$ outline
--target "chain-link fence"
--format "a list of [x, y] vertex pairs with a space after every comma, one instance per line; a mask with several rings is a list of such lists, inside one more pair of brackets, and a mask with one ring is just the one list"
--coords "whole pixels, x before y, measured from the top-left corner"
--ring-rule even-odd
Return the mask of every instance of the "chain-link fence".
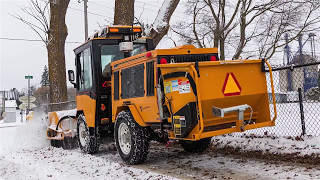
[[[251, 130], [246, 133], [263, 134], [272, 134], [278, 136], [296, 136], [305, 135], [320, 136], [320, 89], [319, 91], [320, 83], [320, 72], [319, 70], [320, 62], [314, 60], [314, 62], [302, 64], [303, 63], [291, 64], [284, 66], [273, 66], [273, 78], [274, 84], [277, 114], [276, 125], [277, 126]], [[270, 106], [271, 117], [275, 116], [274, 115], [270, 82], [269, 73], [266, 73], [267, 78]]]

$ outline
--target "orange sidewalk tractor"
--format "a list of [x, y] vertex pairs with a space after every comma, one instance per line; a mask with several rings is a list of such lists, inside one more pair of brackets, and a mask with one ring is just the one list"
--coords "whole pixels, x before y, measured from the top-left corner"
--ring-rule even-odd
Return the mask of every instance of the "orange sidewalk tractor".
[[[162, 49], [154, 50], [153, 40], [141, 36], [142, 30], [139, 26], [111, 26], [106, 28], [101, 32], [97, 33], [85, 43], [75, 49], [76, 71], [69, 70], [69, 80], [77, 90], [77, 108], [74, 118], [77, 123], [77, 132], [75, 136], [82, 151], [92, 154], [98, 152], [100, 139], [107, 136], [113, 136], [115, 140], [117, 151], [124, 162], [128, 164], [138, 164], [146, 161], [150, 140], [166, 143], [171, 140], [178, 140], [184, 150], [191, 152], [202, 152], [209, 146], [211, 137], [236, 132], [240, 132], [261, 127], [274, 126], [276, 117], [275, 100], [272, 105], [275, 116], [271, 117], [270, 112], [266, 76], [270, 76], [270, 86], [272, 90], [272, 96], [274, 101], [274, 95], [271, 67], [266, 60], [243, 60], [219, 61], [217, 48], [196, 48], [192, 45], [186, 45], [170, 49]], [[264, 65], [269, 66], [269, 74], [264, 71]]]

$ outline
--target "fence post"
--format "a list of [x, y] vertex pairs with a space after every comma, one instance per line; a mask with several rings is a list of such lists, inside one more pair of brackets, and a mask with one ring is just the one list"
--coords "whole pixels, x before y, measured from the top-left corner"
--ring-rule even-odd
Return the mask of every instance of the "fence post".
[[306, 132], [305, 127], [305, 121], [304, 112], [303, 105], [302, 92], [301, 88], [298, 88], [299, 99], [300, 113], [301, 119], [302, 131], [302, 135], [305, 135]]

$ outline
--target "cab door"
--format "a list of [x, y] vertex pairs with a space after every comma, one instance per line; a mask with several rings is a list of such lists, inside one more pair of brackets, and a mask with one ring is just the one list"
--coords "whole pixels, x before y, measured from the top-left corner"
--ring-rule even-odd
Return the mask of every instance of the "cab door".
[[111, 120], [112, 113], [111, 98], [111, 77], [103, 73], [106, 69], [110, 63], [112, 61], [120, 59], [124, 57], [122, 52], [119, 51], [119, 40], [112, 40], [106, 39], [108, 40], [95, 40], [94, 44], [95, 54], [95, 59], [97, 66], [96, 70], [97, 70], [97, 107], [97, 120], [100, 125], [111, 125], [112, 121]]
[[89, 45], [84, 48], [80, 49], [83, 51], [78, 52], [76, 55], [77, 74], [77, 78], [78, 90], [76, 98], [77, 106], [77, 110], [79, 113], [79, 111], [83, 113], [88, 127], [95, 127], [95, 118], [96, 106], [95, 83], [94, 78], [93, 65], [92, 50], [90, 45]]

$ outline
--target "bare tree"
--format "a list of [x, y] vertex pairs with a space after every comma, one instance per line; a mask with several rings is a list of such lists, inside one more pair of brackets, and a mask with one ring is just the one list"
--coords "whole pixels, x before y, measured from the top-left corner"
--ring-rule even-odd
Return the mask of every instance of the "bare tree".
[[134, 0], [115, 0], [114, 18], [114, 25], [132, 25], [134, 20]]
[[46, 46], [48, 44], [49, 22], [48, 18], [50, 17], [49, 0], [39, 0], [41, 1], [35, 0], [30, 0], [28, 6], [26, 7], [20, 7], [20, 8], [23, 12], [25, 14], [32, 18], [32, 20], [28, 20], [17, 14], [13, 15], [12, 16], [26, 24], [39, 36]]
[[[66, 79], [65, 58], [65, 44], [66, 38], [68, 34], [67, 29], [65, 22], [65, 18], [67, 10], [68, 5], [70, 0], [30, 0], [30, 5], [27, 7], [21, 8], [23, 12], [31, 17], [35, 22], [30, 21], [26, 19], [19, 15], [13, 15], [13, 16], [29, 26], [35, 32], [36, 32], [45, 44], [47, 49], [48, 57], [49, 74], [50, 92], [50, 103], [54, 103], [65, 102], [68, 100], [67, 93]], [[52, 110], [57, 110], [54, 106]]]
[[[50, 14], [51, 12], [50, 21], [50, 29], [48, 34], [49, 42], [47, 46], [48, 54], [49, 77], [50, 87], [50, 103], [54, 103], [65, 102], [68, 100], [67, 91], [66, 78], [65, 55], [65, 43], [68, 32], [67, 27], [65, 22], [65, 18], [68, 6], [70, 0], [50, 0]], [[58, 110], [54, 107], [52, 107], [52, 110]], [[65, 107], [61, 107], [64, 109]]]
[[[257, 42], [259, 42], [259, 56], [260, 58], [264, 57], [268, 59], [272, 57], [275, 54], [276, 50], [286, 45], [286, 41], [283, 41], [284, 34], [289, 33], [290, 37], [287, 42], [295, 41], [300, 34], [307, 33], [313, 31], [319, 30], [320, 16], [319, 17], [320, 9], [320, 1], [318, 0], [316, 1], [291, 1], [280, 4], [282, 5], [277, 6], [270, 10], [271, 13], [266, 13], [260, 18], [258, 22], [261, 29], [261, 35], [257, 38]], [[269, 26], [263, 26], [266, 21]]]
[[232, 14], [229, 19], [227, 16], [227, 10], [231, 8], [226, 8], [227, 3], [226, 0], [220, 0], [217, 8], [214, 8], [212, 0], [204, 0], [207, 6], [208, 6], [213, 17], [216, 25], [214, 29], [214, 41], [216, 46], [219, 42], [220, 52], [220, 59], [223, 60], [225, 59], [225, 42], [228, 35], [232, 30], [236, 27], [237, 23], [234, 23], [235, 18], [239, 8], [241, 0], [238, 0], [234, 9], [233, 10]]
[[43, 86], [38, 88], [37, 88], [33, 94], [36, 98], [36, 100], [35, 104], [36, 104], [38, 108], [43, 108], [43, 105], [47, 105], [47, 104], [49, 100], [48, 97], [49, 99], [49, 94], [50, 90], [49, 87]]
[[[202, 1], [200, 0], [190, 1], [190, 3], [187, 11], [192, 17], [191, 22], [187, 22], [191, 25], [187, 25], [183, 22], [181, 23], [185, 25], [178, 24], [180, 25], [175, 26], [174, 31], [177, 32], [187, 40], [189, 36], [190, 42], [195, 41], [199, 47], [206, 47], [208, 41], [213, 41], [213, 47], [220, 47], [220, 59], [225, 59], [225, 47], [226, 39], [231, 31], [234, 30], [238, 23], [236, 20], [236, 16], [238, 12], [240, 5], [241, 0], [234, 2], [229, 3], [225, 0], [221, 0], [218, 2], [213, 2], [213, 0], [206, 0]], [[186, 30], [182, 33], [178, 32], [179, 27], [182, 27]], [[232, 10], [232, 4], [236, 4], [234, 8]], [[185, 28], [189, 26], [191, 28], [187, 30]]]
[[253, 56], [266, 57], [268, 58], [272, 57], [277, 49], [285, 45], [284, 43], [280, 43], [284, 33], [290, 32], [293, 36], [289, 41], [293, 40], [300, 34], [311, 30], [319, 22], [320, 18], [316, 13], [319, 9], [319, 1], [295, 1], [273, 0], [256, 1], [248, 0], [239, 0], [235, 2], [223, 0], [195, 0], [187, 2], [187, 15], [191, 16], [191, 20], [182, 22], [172, 28], [175, 33], [179, 34], [182, 40], [188, 43], [193, 43], [200, 47], [205, 47], [210, 46], [219, 47], [220, 51], [220, 59], [225, 59], [226, 53], [235, 60], [246, 54], [247, 58]]
[[151, 37], [153, 39], [155, 46], [157, 46], [163, 37], [167, 34], [170, 27], [169, 20], [170, 22], [171, 17], [177, 6], [179, 2], [179, 0], [165, 0], [159, 10], [157, 16], [155, 20], [151, 26], [148, 26], [151, 28], [146, 32], [148, 32], [147, 36]]
[[[169, 23], [172, 15], [176, 8], [180, 0], [164, 0], [164, 1], [158, 12], [157, 16], [155, 20], [152, 24], [144, 24], [144, 23], [139, 17], [135, 17], [136, 23], [133, 23], [133, 19], [131, 19], [131, 17], [134, 13], [133, 14], [134, 8], [134, 2], [133, 0], [116, 0], [115, 3], [115, 7], [114, 24], [130, 25], [134, 24], [138, 24], [142, 26], [144, 30], [146, 36], [153, 38], [156, 47], [161, 40], [167, 33], [170, 27]], [[119, 23], [118, 17], [121, 17], [124, 16], [124, 18], [130, 17], [126, 20], [123, 20], [123, 22]], [[125, 3], [127, 8], [119, 7], [117, 7], [121, 4], [123, 4]], [[126, 4], [126, 2], [127, 1], [131, 2]], [[131, 6], [129, 8], [128, 4]]]

